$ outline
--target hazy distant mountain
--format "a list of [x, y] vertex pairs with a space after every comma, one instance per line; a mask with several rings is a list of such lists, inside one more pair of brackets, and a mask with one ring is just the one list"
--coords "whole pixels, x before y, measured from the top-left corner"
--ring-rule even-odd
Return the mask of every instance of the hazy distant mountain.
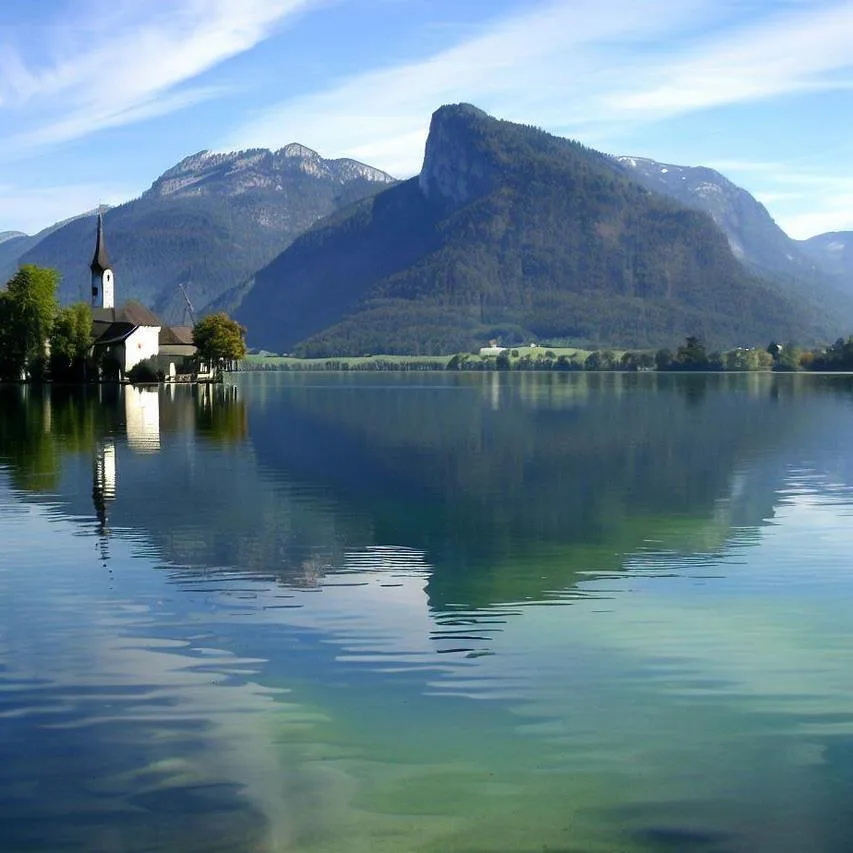
[[37, 242], [37, 238], [20, 232], [9, 231], [0, 233], [0, 287], [13, 276], [18, 265], [18, 259]]
[[[140, 198], [110, 210], [105, 216], [106, 243], [115, 269], [117, 300], [138, 299], [168, 320], [181, 319], [185, 303], [177, 285], [184, 284], [199, 314], [212, 301], [270, 261], [297, 236], [322, 217], [393, 183], [391, 176], [353, 160], [326, 160], [302, 145], [292, 144], [274, 152], [264, 149], [219, 154], [205, 151], [187, 158], [160, 176]], [[58, 268], [62, 274], [61, 297], [64, 302], [88, 297], [91, 257], [94, 245], [95, 221], [91, 218], [73, 221], [36, 243], [19, 260]]]
[[798, 243], [800, 250], [827, 271], [837, 276], [846, 279], [853, 291], [853, 230], [844, 232], [832, 232], [818, 235]]
[[814, 312], [772, 285], [746, 272], [734, 257], [722, 233], [707, 216], [646, 190], [610, 157], [528, 127], [497, 120], [466, 104], [441, 108], [433, 115], [422, 173], [320, 223], [258, 274], [237, 315], [248, 326], [250, 342], [269, 349], [290, 350], [300, 341], [306, 353], [418, 352], [466, 350], [496, 336], [507, 343], [536, 337], [628, 346], [670, 345], [688, 333], [699, 333], [715, 344], [751, 343], [776, 338], [805, 338], [825, 329]]
[[[9, 231], [0, 233], [0, 287], [13, 276], [20, 263], [28, 262], [23, 259], [27, 252], [48, 236], [71, 222], [96, 215], [97, 210], [90, 210], [65, 219], [55, 223], [43, 229], [33, 236], [17, 231]], [[109, 206], [102, 206], [103, 211], [109, 210]]]
[[[668, 196], [685, 205], [708, 213], [724, 232], [735, 255], [759, 274], [771, 274], [784, 288], [801, 294], [819, 304], [834, 303], [849, 324], [853, 325], [853, 282], [846, 286], [832, 266], [831, 252], [825, 258], [820, 250], [808, 251], [803, 243], [790, 238], [775, 222], [765, 207], [747, 191], [733, 183], [717, 171], [706, 167], [689, 167], [663, 163], [646, 158], [621, 156], [615, 158], [634, 178], [651, 190]], [[826, 234], [812, 239], [819, 245]]]
[[683, 204], [707, 212], [726, 234], [733, 252], [739, 258], [766, 269], [787, 269], [791, 262], [803, 261], [795, 242], [776, 224], [764, 206], [745, 190], [737, 186], [717, 171], [706, 167], [690, 167], [661, 163], [645, 158], [621, 156], [613, 158], [625, 168], [633, 178], [652, 190], [669, 196]]

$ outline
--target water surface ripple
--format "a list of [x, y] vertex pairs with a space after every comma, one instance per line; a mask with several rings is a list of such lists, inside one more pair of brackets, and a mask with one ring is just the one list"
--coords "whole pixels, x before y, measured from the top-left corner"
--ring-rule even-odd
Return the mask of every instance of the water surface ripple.
[[225, 389], [0, 389], [0, 851], [405, 851], [478, 853], [540, 850], [735, 853], [848, 853], [853, 847], [853, 622], [850, 618], [853, 495], [853, 378], [844, 376], [418, 375], [246, 374]]

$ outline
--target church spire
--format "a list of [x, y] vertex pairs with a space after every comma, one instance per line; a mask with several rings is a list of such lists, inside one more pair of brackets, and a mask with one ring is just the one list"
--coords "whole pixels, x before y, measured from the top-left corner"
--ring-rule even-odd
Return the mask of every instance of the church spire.
[[106, 270], [111, 268], [110, 260], [106, 249], [103, 230], [103, 215], [99, 210], [95, 252], [90, 267], [93, 274], [101, 274]]
[[92, 308], [103, 308], [110, 309], [114, 308], [114, 279], [109, 256], [106, 249], [103, 226], [103, 214], [99, 209], [95, 251], [90, 266], [92, 277]]

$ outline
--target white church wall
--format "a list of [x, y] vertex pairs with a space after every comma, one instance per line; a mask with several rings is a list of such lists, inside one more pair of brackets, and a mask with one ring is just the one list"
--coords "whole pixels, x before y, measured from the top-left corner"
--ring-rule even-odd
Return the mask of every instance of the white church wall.
[[124, 375], [137, 364], [147, 359], [158, 356], [160, 326], [139, 326], [125, 339], [125, 362], [123, 370]]

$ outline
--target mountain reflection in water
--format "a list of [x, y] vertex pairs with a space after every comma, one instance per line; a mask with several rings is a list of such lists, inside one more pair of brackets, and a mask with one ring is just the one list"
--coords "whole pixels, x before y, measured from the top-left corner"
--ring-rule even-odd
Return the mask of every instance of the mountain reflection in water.
[[848, 550], [853, 474], [853, 381], [844, 376], [406, 375], [277, 374], [240, 376], [237, 388], [0, 388], [0, 773], [0, 848], [14, 850], [584, 850], [845, 851], [853, 834], [846, 802], [853, 771], [853, 632], [845, 604], [851, 592]]

